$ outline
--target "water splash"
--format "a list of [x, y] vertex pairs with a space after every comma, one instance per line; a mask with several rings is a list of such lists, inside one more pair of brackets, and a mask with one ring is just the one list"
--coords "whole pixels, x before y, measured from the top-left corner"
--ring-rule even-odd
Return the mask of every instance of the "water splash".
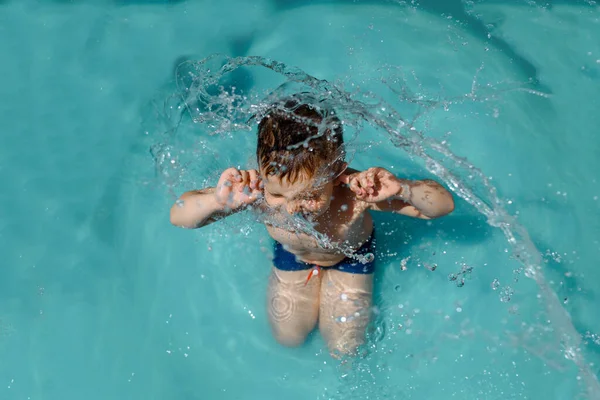
[[363, 255], [357, 254], [353, 248], [344, 243], [338, 243], [333, 241], [326, 235], [318, 231], [313, 223], [299, 214], [295, 214], [291, 215], [284, 211], [274, 208], [265, 205], [264, 199], [262, 199], [253, 207], [259, 217], [258, 221], [294, 233], [300, 233], [308, 235], [316, 239], [317, 243], [321, 248], [335, 250], [343, 254], [349, 258], [354, 259], [363, 264], [366, 264], [373, 261], [374, 256], [371, 252]]
[[[579, 350], [583, 340], [572, 324], [570, 316], [564, 308], [556, 294], [550, 287], [542, 271], [543, 258], [531, 239], [528, 232], [504, 208], [495, 188], [484, 173], [465, 159], [454, 154], [444, 142], [427, 136], [415, 126], [415, 120], [419, 114], [411, 121], [406, 120], [391, 106], [374, 93], [358, 91], [351, 93], [327, 81], [310, 76], [301, 70], [271, 59], [254, 56], [231, 58], [215, 55], [200, 61], [183, 65], [178, 76], [180, 96], [178, 103], [174, 108], [180, 112], [175, 119], [178, 126], [184, 109], [194, 123], [203, 126], [203, 130], [214, 135], [231, 135], [236, 131], [249, 131], [253, 129], [252, 121], [259, 120], [273, 101], [293, 93], [305, 93], [325, 106], [335, 109], [339, 115], [343, 115], [344, 129], [353, 128], [356, 136], [364, 123], [371, 124], [388, 133], [393, 145], [403, 150], [412, 158], [423, 162], [428, 170], [442, 181], [457, 195], [466, 201], [487, 218], [488, 224], [501, 230], [512, 250], [512, 255], [520, 264], [517, 275], [523, 273], [537, 284], [550, 322], [558, 338], [563, 345], [563, 354], [576, 365], [589, 397], [600, 398], [600, 383]], [[261, 67], [274, 72], [284, 82], [271, 91], [268, 87], [263, 95], [238, 93], [233, 85], [229, 87], [220, 84], [222, 77], [241, 67]], [[448, 106], [453, 100], [430, 99], [407, 90], [397, 91], [388, 85], [401, 100], [415, 104], [424, 111]], [[479, 84], [476, 76], [470, 92], [462, 98], [472, 100], [486, 100], [494, 96], [489, 86]], [[304, 232], [313, 234], [323, 247], [333, 246], [329, 240], [304, 221], [292, 218], [288, 223]], [[518, 90], [541, 96], [546, 94], [515, 85], [505, 90]], [[510, 297], [512, 290], [508, 287], [502, 291], [502, 298]], [[468, 184], [458, 178], [462, 174], [469, 177]], [[157, 162], [160, 168], [166, 163]]]

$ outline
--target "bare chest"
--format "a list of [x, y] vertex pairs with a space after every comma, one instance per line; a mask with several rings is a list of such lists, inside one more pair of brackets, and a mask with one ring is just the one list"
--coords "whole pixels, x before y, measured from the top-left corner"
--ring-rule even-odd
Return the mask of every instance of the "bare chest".
[[[293, 253], [306, 262], [322, 263], [324, 265], [337, 263], [345, 257], [339, 249], [340, 245], [345, 248], [358, 246], [369, 238], [373, 227], [370, 214], [364, 210], [345, 208], [336, 208], [337, 204], [332, 204], [332, 210], [316, 220], [312, 229], [307, 232], [302, 229], [291, 230], [267, 224], [267, 229], [272, 238], [284, 245], [287, 250]], [[324, 242], [331, 244], [324, 246]]]

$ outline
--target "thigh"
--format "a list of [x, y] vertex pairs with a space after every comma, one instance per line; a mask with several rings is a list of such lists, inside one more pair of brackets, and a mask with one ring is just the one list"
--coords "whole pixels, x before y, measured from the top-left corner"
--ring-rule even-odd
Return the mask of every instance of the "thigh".
[[367, 326], [370, 322], [372, 311], [373, 285], [373, 274], [357, 274], [345, 272], [334, 269], [326, 269], [322, 277], [320, 303], [319, 328], [333, 356], [348, 354], [354, 354], [359, 346], [365, 342]]
[[307, 283], [306, 279], [311, 270], [285, 271], [273, 267], [270, 275], [267, 299], [267, 306], [270, 325], [276, 339], [282, 344], [288, 346], [299, 346], [304, 342], [308, 334], [315, 328], [319, 313], [320, 275], [314, 276]]

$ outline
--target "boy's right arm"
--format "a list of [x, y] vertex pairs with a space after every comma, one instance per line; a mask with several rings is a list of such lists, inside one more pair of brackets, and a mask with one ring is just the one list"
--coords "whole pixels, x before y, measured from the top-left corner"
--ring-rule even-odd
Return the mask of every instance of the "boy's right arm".
[[243, 209], [257, 200], [262, 194], [262, 187], [257, 171], [253, 170], [244, 171], [231, 168], [223, 172], [216, 187], [186, 192], [180, 197], [172, 207], [170, 213], [170, 220], [173, 225], [190, 229], [200, 228]]

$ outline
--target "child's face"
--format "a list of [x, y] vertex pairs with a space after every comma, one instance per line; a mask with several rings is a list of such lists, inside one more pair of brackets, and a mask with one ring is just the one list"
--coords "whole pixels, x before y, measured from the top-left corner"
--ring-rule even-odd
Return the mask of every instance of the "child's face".
[[292, 183], [286, 177], [282, 179], [276, 175], [269, 175], [263, 178], [265, 200], [270, 207], [275, 208], [280, 208], [286, 211], [290, 214], [302, 213], [307, 218], [312, 219], [324, 214], [329, 208], [331, 201], [333, 191], [334, 183], [330, 181], [324, 182], [314, 177], [301, 176]]

